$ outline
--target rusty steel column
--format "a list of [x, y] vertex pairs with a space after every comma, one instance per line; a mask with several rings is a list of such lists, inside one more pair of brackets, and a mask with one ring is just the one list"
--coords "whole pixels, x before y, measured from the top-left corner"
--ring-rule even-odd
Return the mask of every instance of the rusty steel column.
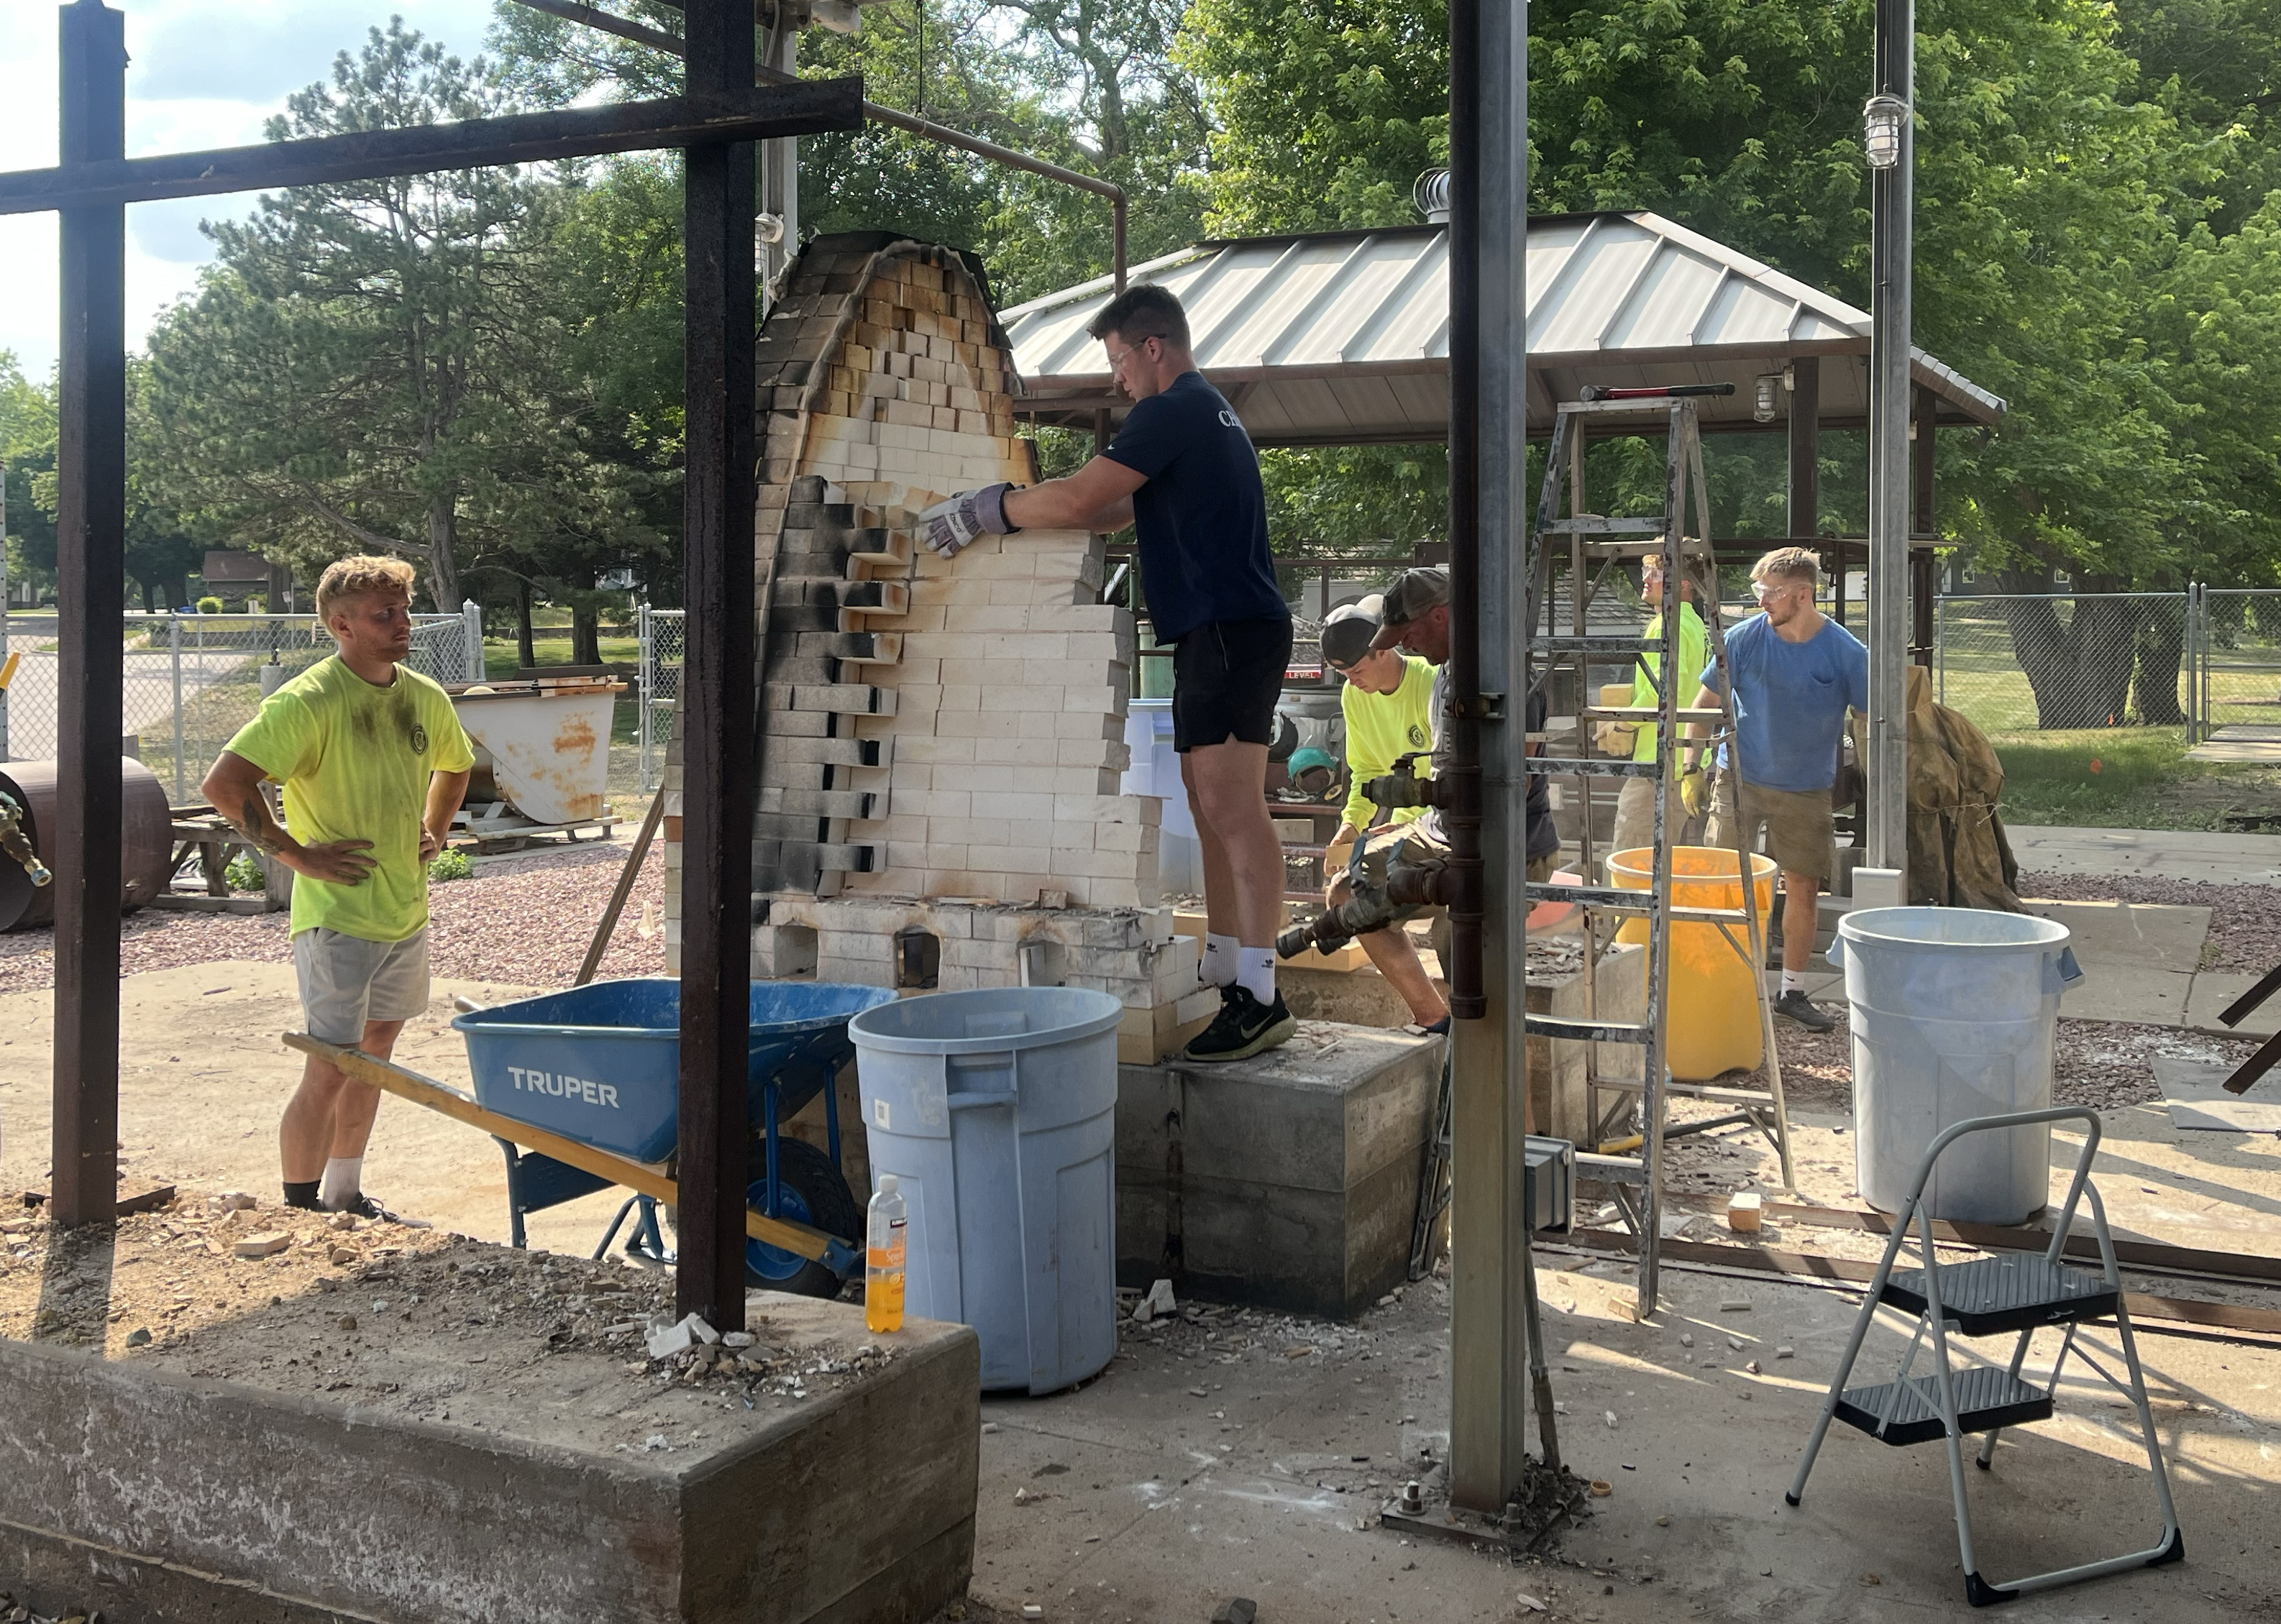
[[[124, 607], [125, 451], [124, 206], [112, 204], [66, 209], [60, 213], [61, 356], [57, 557], [59, 612], [58, 814], [50, 859], [57, 874], [52, 1194], [54, 1219], [65, 1225], [111, 1220], [116, 1212], [120, 1004], [122, 785], [120, 752], [123, 673], [119, 637]], [[66, 165], [124, 158], [125, 52], [122, 14], [94, 0], [79, 0], [60, 9], [60, 160]]]
[[[687, 636], [683, 701], [684, 708], [677, 1309], [701, 1314], [720, 1330], [743, 1329], [746, 1162], [749, 1128], [746, 1061], [752, 938], [752, 844], [756, 793], [753, 780], [755, 697], [755, 147], [746, 142], [688, 148], [686, 165], [684, 575]], [[690, 97], [750, 87], [755, 65], [754, 22], [749, 0], [689, 0], [684, 11]]]

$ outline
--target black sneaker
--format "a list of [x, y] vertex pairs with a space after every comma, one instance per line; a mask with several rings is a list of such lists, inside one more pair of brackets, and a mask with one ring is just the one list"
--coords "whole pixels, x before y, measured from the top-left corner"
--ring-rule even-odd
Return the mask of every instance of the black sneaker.
[[1836, 1018], [1821, 1011], [1811, 1002], [1802, 989], [1793, 989], [1781, 994], [1773, 1005], [1774, 1012], [1786, 1017], [1810, 1030], [1822, 1032], [1832, 1030], [1837, 1023]]
[[1295, 1033], [1297, 1024], [1279, 991], [1272, 1005], [1264, 1005], [1239, 984], [1226, 989], [1221, 1011], [1207, 1029], [1187, 1045], [1184, 1058], [1195, 1061], [1226, 1061], [1248, 1058], [1287, 1042]]
[[386, 1209], [367, 1194], [360, 1192], [346, 1206], [334, 1210], [347, 1212], [366, 1221], [384, 1222], [411, 1228], [427, 1229], [434, 1228], [431, 1222], [402, 1217]]

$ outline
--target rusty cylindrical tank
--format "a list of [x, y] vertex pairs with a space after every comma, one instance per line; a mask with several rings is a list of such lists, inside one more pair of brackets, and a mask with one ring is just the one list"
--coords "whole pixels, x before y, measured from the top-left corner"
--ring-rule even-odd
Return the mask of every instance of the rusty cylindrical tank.
[[[168, 886], [173, 820], [166, 795], [158, 778], [139, 761], [122, 757], [122, 912], [135, 912]], [[53, 758], [0, 763], [0, 789], [11, 793], [26, 810], [27, 832], [36, 851], [52, 867], [57, 866], [58, 764]], [[72, 877], [58, 871], [57, 884], [36, 889], [15, 862], [0, 862], [0, 931], [52, 924], [57, 890]]]

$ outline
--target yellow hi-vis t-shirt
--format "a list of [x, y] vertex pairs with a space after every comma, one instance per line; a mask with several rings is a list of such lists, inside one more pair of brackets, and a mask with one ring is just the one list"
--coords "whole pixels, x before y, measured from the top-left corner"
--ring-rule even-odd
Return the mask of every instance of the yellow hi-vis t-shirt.
[[398, 665], [391, 685], [378, 688], [360, 677], [336, 657], [329, 657], [280, 688], [225, 747], [282, 784], [286, 827], [297, 843], [319, 845], [348, 839], [367, 839], [375, 868], [353, 886], [295, 876], [290, 933], [321, 927], [361, 939], [388, 943], [407, 940], [425, 925], [429, 915], [426, 866], [419, 859], [422, 821], [431, 774], [465, 771], [474, 764], [473, 749], [443, 688], [431, 679]]
[[[1431, 693], [1436, 667], [1421, 658], [1405, 657], [1404, 680], [1392, 694], [1372, 694], [1349, 681], [1342, 690], [1342, 704], [1346, 729], [1346, 754], [1353, 787], [1343, 813], [1344, 822], [1358, 829], [1368, 828], [1378, 812], [1364, 790], [1368, 779], [1387, 774], [1399, 756], [1429, 750], [1433, 742]], [[1419, 816], [1424, 809], [1411, 808], [1396, 812], [1392, 822], [1407, 822]], [[1431, 777], [1431, 762], [1422, 759], [1412, 767], [1420, 777]]]

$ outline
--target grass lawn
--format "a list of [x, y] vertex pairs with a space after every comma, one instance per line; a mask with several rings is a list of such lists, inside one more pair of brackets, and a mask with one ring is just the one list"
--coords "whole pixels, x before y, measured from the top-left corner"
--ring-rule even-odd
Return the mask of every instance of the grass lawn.
[[2188, 761], [2180, 729], [2121, 728], [1989, 734], [2007, 772], [2000, 811], [2007, 823], [2112, 827], [2219, 829], [2225, 812], [2281, 812], [2281, 767]]

